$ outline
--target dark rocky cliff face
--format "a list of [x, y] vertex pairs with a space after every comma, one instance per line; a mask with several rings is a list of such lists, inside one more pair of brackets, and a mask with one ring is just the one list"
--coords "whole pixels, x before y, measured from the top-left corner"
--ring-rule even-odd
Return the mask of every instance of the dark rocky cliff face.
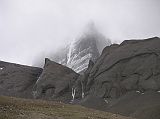
[[[52, 61], [46, 58], [44, 67], [42, 73], [42, 69], [33, 67], [26, 66], [10, 63], [0, 61], [0, 95], [15, 96], [17, 97], [30, 98], [33, 96], [36, 98], [56, 100], [67, 102], [77, 103], [87, 107], [89, 107], [120, 114], [124, 115], [131, 116], [141, 119], [159, 119], [160, 117], [160, 59], [160, 38], [156, 37], [143, 40], [130, 40], [122, 42], [120, 45], [116, 44], [113, 44], [104, 48], [99, 58], [94, 62], [88, 58], [88, 67], [82, 76], [71, 69], [67, 67]], [[72, 66], [76, 66], [77, 61], [81, 61], [80, 64], [81, 65], [85, 64], [85, 56], [91, 52], [94, 53], [99, 52], [98, 47], [94, 47], [96, 43], [89, 40], [84, 40], [77, 42], [84, 45], [74, 45], [78, 47], [78, 48], [70, 51], [70, 60], [68, 60], [68, 64]], [[92, 45], [94, 51], [85, 49], [88, 45]], [[85, 52], [83, 55], [83, 48]]]
[[71, 95], [72, 87], [79, 75], [71, 69], [67, 67], [50, 60], [47, 57], [45, 60], [45, 64], [43, 69], [34, 67], [27, 66], [11, 63], [0, 61], [0, 95], [11, 96], [15, 97], [28, 98], [34, 98], [47, 99], [57, 100], [65, 102], [69, 102], [72, 98], [72, 93]]
[[33, 93], [34, 91], [34, 96], [35, 98], [50, 99], [65, 101], [69, 102], [72, 98], [71, 93], [72, 87], [79, 75], [71, 69], [67, 67], [50, 60], [47, 58], [46, 57], [44, 68], [42, 73], [35, 84]]
[[124, 41], [123, 43], [118, 46], [119, 45], [114, 45], [105, 48], [101, 56], [90, 72], [88, 80], [87, 85], [91, 91], [90, 93], [94, 93], [93, 92], [97, 95], [101, 97], [111, 97], [115, 98], [118, 97], [131, 90], [139, 90], [140, 92], [144, 92], [148, 90], [158, 91], [160, 88], [160, 56], [160, 39], [158, 38], [152, 38], [146, 40], [140, 41], [134, 40], [128, 41]]
[[[98, 106], [99, 109], [107, 110], [115, 113], [119, 113], [127, 115], [136, 115], [136, 117], [140, 117], [143, 111], [142, 108], [147, 109], [149, 105], [151, 106], [159, 105], [160, 107], [160, 102], [157, 100], [160, 100], [160, 38], [155, 37], [150, 39], [140, 40], [131, 40], [125, 41], [119, 45], [115, 44], [105, 47], [101, 55], [93, 66], [89, 69], [87, 71], [84, 75], [79, 77], [79, 78], [75, 84], [75, 89], [80, 93], [78, 94], [84, 93], [84, 97], [81, 102], [82, 105], [94, 108]], [[94, 100], [93, 97], [97, 97], [94, 102], [97, 102], [97, 104], [103, 104], [103, 108], [95, 103], [88, 103]], [[77, 94], [77, 98], [81, 98], [81, 95]], [[136, 112], [138, 109], [141, 114]], [[106, 102], [106, 107], [104, 106], [104, 102]], [[99, 98], [104, 99], [99, 101]], [[128, 100], [127, 104], [124, 102]], [[81, 89], [83, 84], [83, 90]], [[156, 97], [156, 99], [153, 98]], [[122, 106], [125, 105], [127, 106]], [[136, 106], [138, 107], [133, 107]], [[152, 115], [147, 115], [150, 116]]]
[[32, 90], [34, 85], [42, 71], [42, 69], [34, 67], [27, 66], [11, 63], [0, 61], [0, 95], [12, 96], [19, 97], [28, 98], [32, 98]]

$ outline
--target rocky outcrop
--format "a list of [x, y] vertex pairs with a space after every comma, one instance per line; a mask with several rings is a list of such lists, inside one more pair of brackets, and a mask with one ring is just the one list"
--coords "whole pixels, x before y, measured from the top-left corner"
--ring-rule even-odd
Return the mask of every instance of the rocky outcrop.
[[160, 88], [160, 56], [160, 39], [156, 37], [144, 40], [137, 40], [125, 41], [119, 45], [112, 45], [108, 47], [105, 48], [102, 54], [93, 67], [89, 74], [87, 82], [87, 85], [89, 93], [93, 93], [101, 97], [107, 98], [112, 97], [112, 98], [116, 98], [120, 96], [129, 91], [136, 90], [134, 91], [139, 90], [140, 92], [144, 92], [150, 90], [158, 91]]
[[32, 89], [34, 85], [34, 84], [37, 80], [42, 71], [42, 69], [34, 67], [27, 66], [11, 63], [0, 61], [0, 95], [11, 96], [27, 98], [32, 98]]
[[70, 101], [72, 97], [71, 98], [71, 93], [72, 87], [77, 78], [78, 78], [79, 74], [76, 73], [71, 69], [67, 67], [50, 60], [47, 57], [45, 60], [45, 63], [43, 71], [36, 83], [34, 87], [34, 94], [35, 98], [53, 99], [55, 99], [63, 101]]
[[[111, 107], [116, 103], [112, 103], [116, 101], [117, 101], [117, 104], [121, 104], [121, 102], [117, 100], [123, 97], [125, 99], [125, 95], [131, 92], [141, 93], [140, 94], [140, 95], [146, 94], [149, 91], [154, 92], [158, 95], [160, 95], [159, 90], [160, 92], [160, 38], [156, 37], [152, 38], [151, 38], [143, 40], [130, 40], [122, 42], [120, 45], [114, 44], [105, 48], [104, 49], [101, 55], [96, 62], [89, 72], [80, 80], [85, 80], [86, 83], [83, 84], [85, 88], [84, 93], [88, 95], [85, 96], [93, 95], [100, 98], [105, 100], [106, 101], [106, 105], [113, 105], [109, 108], [107, 110], [112, 110], [112, 108]], [[118, 109], [117, 110], [113, 112], [121, 112], [121, 109], [115, 106], [114, 109]], [[132, 109], [132, 106], [130, 106], [124, 110], [127, 112], [128, 109]], [[142, 96], [140, 103], [144, 100], [146, 99]], [[131, 98], [133, 95], [138, 98], [137, 95], [131, 94]], [[84, 101], [82, 101], [82, 105], [86, 105]], [[155, 98], [151, 94], [150, 98]], [[150, 100], [146, 100], [146, 102], [152, 101]], [[159, 96], [156, 97], [160, 100]], [[124, 103], [122, 103], [122, 109]], [[131, 113], [127, 114], [131, 116]], [[129, 105], [132, 101], [127, 104]], [[81, 82], [83, 81], [78, 81]], [[89, 103], [88, 99], [87, 100]], [[93, 106], [94, 108], [94, 103]]]
[[[33, 67], [26, 66], [3, 62], [0, 62], [0, 95], [4, 95], [29, 98], [33, 97], [31, 94], [32, 90], [35, 98], [48, 99], [74, 103], [89, 107], [120, 114], [135, 117], [141, 119], [159, 119], [160, 115], [160, 72], [160, 38], [156, 37], [143, 40], [130, 40], [122, 42], [120, 45], [116, 44], [113, 44], [104, 48], [100, 57], [94, 62], [88, 59], [89, 63], [88, 67], [84, 73], [80, 75], [75, 72], [71, 69], [67, 67], [52, 61], [46, 58], [44, 67], [42, 73], [42, 69]], [[70, 58], [69, 62], [75, 66], [74, 63], [75, 60], [78, 55], [70, 52]], [[85, 41], [83, 44], [87, 44]], [[82, 64], [86, 61], [82, 62]], [[81, 54], [82, 52], [78, 53]]]

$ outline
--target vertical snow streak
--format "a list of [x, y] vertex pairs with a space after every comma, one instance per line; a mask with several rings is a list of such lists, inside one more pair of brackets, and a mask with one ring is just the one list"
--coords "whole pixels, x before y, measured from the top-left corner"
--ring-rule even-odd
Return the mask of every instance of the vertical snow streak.
[[76, 92], [76, 89], [74, 88], [72, 88], [72, 101], [74, 101]]
[[81, 81], [82, 89], [82, 100], [84, 97], [84, 87], [82, 82]]
[[69, 51], [67, 55], [67, 66], [71, 61], [71, 59], [72, 51], [74, 47], [74, 40], [73, 40], [70, 45], [69, 47]]
[[36, 82], [36, 85], [40, 79], [40, 78], [39, 76]]

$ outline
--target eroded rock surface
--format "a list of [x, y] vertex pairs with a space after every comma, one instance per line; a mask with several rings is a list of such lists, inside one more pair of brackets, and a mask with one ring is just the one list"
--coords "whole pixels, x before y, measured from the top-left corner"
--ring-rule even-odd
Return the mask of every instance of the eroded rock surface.
[[[98, 107], [100, 109], [110, 111], [116, 113], [120, 113], [126, 115], [136, 115], [137, 119], [143, 113], [142, 108], [147, 109], [154, 109], [148, 107], [148, 105], [157, 106], [160, 104], [157, 100], [160, 100], [160, 85], [160, 38], [156, 37], [143, 40], [130, 40], [122, 42], [120, 45], [115, 44], [105, 47], [101, 55], [98, 59], [94, 65], [86, 75], [82, 76], [81, 83], [84, 79], [86, 83], [83, 84], [85, 88], [84, 92], [87, 96], [82, 99], [82, 105], [93, 107], [97, 104], [93, 103], [91, 104], [86, 103], [91, 101], [92, 101], [92, 98], [87, 98], [87, 97], [92, 96], [98, 97], [95, 99], [101, 98], [99, 101], [103, 103], [102, 98], [106, 103], [106, 105], [110, 105], [106, 109]], [[121, 99], [128, 100], [128, 102], [123, 101]], [[136, 103], [137, 107], [133, 107]], [[140, 112], [136, 112], [137, 108]], [[126, 109], [124, 106], [122, 105], [126, 105]], [[154, 99], [156, 97], [156, 102]], [[86, 102], [85, 101], [84, 101], [86, 97]], [[140, 107], [138, 108], [138, 104]]]
[[156, 37], [144, 40], [137, 40], [125, 41], [119, 45], [112, 45], [108, 47], [105, 48], [102, 54], [90, 72], [88, 78], [87, 85], [89, 93], [93, 93], [98, 96], [101, 97], [107, 98], [111, 97], [113, 98], [117, 98], [129, 91], [138, 90], [141, 92], [144, 92], [150, 90], [154, 91], [158, 91], [160, 88], [160, 39]]
[[43, 69], [34, 67], [27, 66], [11, 63], [0, 61], [0, 95], [12, 96], [19, 97], [28, 98], [32, 98], [32, 89], [34, 85], [34, 84], [37, 80]]
[[36, 98], [43, 98], [50, 99], [48, 98], [56, 99], [64, 101], [68, 100], [70, 101], [72, 97], [71, 98], [71, 93], [72, 87], [77, 78], [78, 78], [79, 74], [76, 73], [71, 69], [67, 67], [50, 60], [47, 57], [45, 60], [45, 63], [43, 71], [36, 83], [34, 89], [34, 93]]

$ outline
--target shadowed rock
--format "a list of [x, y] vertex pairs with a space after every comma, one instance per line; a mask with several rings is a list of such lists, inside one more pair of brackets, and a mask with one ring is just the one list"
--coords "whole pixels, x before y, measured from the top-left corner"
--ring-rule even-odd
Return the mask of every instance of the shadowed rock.
[[[110, 111], [116, 113], [118, 113], [129, 116], [133, 116], [139, 118], [145, 119], [146, 116], [142, 115], [143, 110], [149, 112], [149, 110], [154, 111], [154, 114], [148, 113], [148, 117], [154, 117], [154, 119], [160, 119], [154, 116], [159, 114], [153, 109], [156, 105], [156, 109], [159, 109], [158, 105], [160, 104], [158, 100], [160, 100], [160, 85], [160, 38], [156, 37], [143, 40], [130, 40], [122, 42], [120, 45], [115, 44], [105, 47], [101, 55], [96, 62], [92, 68], [88, 73], [88, 78], [85, 78], [86, 85], [85, 85], [87, 90], [85, 90], [86, 97], [92, 96], [96, 97], [95, 100], [99, 99], [99, 102], [104, 99], [109, 100], [107, 104], [107, 108], [104, 109], [104, 106], [97, 108], [104, 110]], [[84, 100], [82, 105], [86, 106], [95, 107], [96, 103], [89, 103], [88, 99]], [[152, 107], [147, 107], [150, 105]]]
[[32, 98], [32, 90], [33, 86], [37, 80], [42, 71], [42, 69], [34, 67], [27, 66], [11, 63], [0, 61], [0, 95], [12, 96], [19, 97], [28, 98]]
[[79, 74], [76, 73], [71, 69], [67, 67], [50, 60], [47, 57], [45, 60], [45, 63], [43, 71], [36, 83], [34, 89], [35, 97], [38, 98], [44, 98], [48, 99], [50, 98], [62, 100], [60, 99], [63, 98], [62, 101], [71, 100], [71, 89], [73, 84], [76, 80], [78, 78]]
[[146, 91], [144, 94], [140, 93], [133, 91], [135, 92], [131, 91], [133, 92], [128, 92], [128, 93], [124, 95], [119, 98], [114, 102], [110, 103], [110, 105], [107, 109], [106, 111], [109, 111], [113, 113], [116, 113], [124, 115], [129, 116], [135, 117], [139, 119], [159, 119], [160, 117], [160, 94], [158, 92], [152, 91]]
[[117, 98], [129, 91], [135, 90], [139, 90], [143, 92], [150, 90], [156, 91], [160, 89], [160, 57], [160, 39], [156, 37], [154, 38], [143, 40], [138, 40], [124, 41], [122, 44], [118, 45], [112, 45], [108, 47], [105, 48], [102, 54], [95, 64], [90, 72], [88, 80], [87, 85], [91, 89], [89, 92], [104, 98], [108, 97], [112, 97]]
[[86, 95], [87, 90], [88, 90], [86, 86], [88, 77], [89, 77], [89, 74], [91, 70], [94, 65], [94, 62], [91, 60], [90, 59], [88, 66], [88, 67], [84, 73], [82, 74], [84, 75], [80, 75], [74, 84], [73, 88], [76, 90], [76, 96], [75, 94], [76, 99], [80, 99], [85, 97], [87, 94]]

